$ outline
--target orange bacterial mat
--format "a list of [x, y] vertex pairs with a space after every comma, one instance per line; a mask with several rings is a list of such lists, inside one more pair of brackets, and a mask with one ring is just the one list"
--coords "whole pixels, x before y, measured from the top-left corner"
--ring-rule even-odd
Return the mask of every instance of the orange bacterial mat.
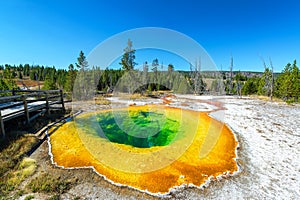
[[[122, 112], [139, 112], [146, 116], [144, 113], [157, 113], [170, 121], [178, 122], [175, 135], [172, 136], [172, 141], [164, 146], [152, 146], [148, 148], [141, 148], [130, 145], [113, 142], [99, 134], [102, 130], [97, 120], [101, 120], [101, 114], [113, 111], [102, 111], [91, 113], [83, 114], [75, 118], [75, 120], [64, 124], [55, 131], [50, 137], [51, 149], [53, 156], [53, 160], [58, 166], [62, 166], [66, 168], [86, 167], [91, 166], [97, 172], [116, 184], [120, 184], [153, 194], [165, 194], [169, 193], [171, 189], [183, 185], [201, 186], [211, 177], [215, 177], [222, 175], [232, 174], [238, 170], [236, 162], [236, 148], [238, 144], [233, 133], [225, 124], [209, 117], [207, 113], [180, 109], [166, 106], [152, 105], [144, 106], [132, 106], [125, 109], [116, 109], [113, 113]], [[170, 136], [160, 136], [169, 140]], [[150, 115], [149, 121], [154, 122]]]

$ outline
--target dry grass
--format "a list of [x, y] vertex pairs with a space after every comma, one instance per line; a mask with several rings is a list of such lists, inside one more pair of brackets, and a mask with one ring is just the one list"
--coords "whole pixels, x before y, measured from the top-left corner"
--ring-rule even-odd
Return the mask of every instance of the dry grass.
[[116, 96], [122, 99], [128, 100], [132, 100], [143, 99], [146, 97], [139, 93], [130, 94], [126, 93], [120, 93]]
[[15, 79], [16, 83], [19, 87], [22, 87], [23, 86], [22, 82], [28, 87], [34, 87], [38, 88], [39, 83], [40, 85], [41, 89], [44, 83], [44, 81], [39, 81], [31, 80], [28, 78], [24, 78], [22, 79]]
[[17, 187], [23, 181], [28, 177], [34, 174], [35, 171], [37, 166], [35, 160], [30, 158], [24, 158], [19, 165], [18, 169], [16, 171], [12, 172], [11, 173], [11, 177], [7, 180], [7, 184], [12, 186]]
[[109, 101], [109, 100], [102, 96], [96, 96], [94, 99], [96, 105], [108, 105], [112, 103]]
[[32, 180], [31, 181], [27, 186], [28, 189], [35, 193], [35, 192], [50, 193], [61, 194], [65, 192], [70, 189], [71, 185], [77, 180], [67, 180], [59, 176], [47, 173], [42, 173], [37, 177]]
[[[251, 98], [257, 99], [265, 101], [270, 101], [270, 97], [261, 95], [250, 95]], [[276, 97], [273, 97], [272, 100], [273, 102], [284, 103], [284, 101], [283, 100]]]
[[36, 166], [36, 161], [34, 159], [26, 157], [27, 158], [24, 158], [20, 164], [19, 168], [21, 173], [22, 178], [23, 177], [27, 177], [31, 175], [35, 172], [37, 165]]
[[142, 100], [148, 98], [150, 96], [154, 96], [159, 97], [161, 96], [173, 94], [173, 92], [172, 91], [168, 91], [161, 90], [157, 91], [147, 91], [143, 94], [139, 93], [130, 94], [126, 93], [120, 93], [116, 96], [122, 99], [129, 100]]
[[[24, 154], [27, 152], [37, 143], [38, 139], [35, 137], [29, 135], [25, 136], [19, 136], [16, 140], [11, 142], [10, 144], [5, 147], [1, 148], [0, 159], [0, 200], [1, 198], [5, 199], [8, 194], [12, 191], [17, 189], [20, 184], [26, 177], [30, 176], [34, 173], [36, 168], [36, 164], [35, 160], [27, 158], [23, 158]], [[4, 145], [4, 142], [2, 140], [1, 145]]]

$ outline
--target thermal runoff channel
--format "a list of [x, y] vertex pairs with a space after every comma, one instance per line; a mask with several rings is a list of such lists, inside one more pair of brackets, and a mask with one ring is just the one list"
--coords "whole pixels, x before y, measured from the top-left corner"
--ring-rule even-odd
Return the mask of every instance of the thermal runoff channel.
[[181, 109], [158, 105], [147, 105], [145, 106], [131, 106], [127, 108], [107, 110], [83, 114], [77, 117], [72, 121], [66, 123], [53, 132], [50, 138], [51, 149], [53, 156], [53, 161], [58, 165], [66, 168], [93, 167], [95, 171], [114, 183], [129, 186], [153, 194], [168, 194], [173, 187], [185, 185], [201, 186], [212, 177], [232, 175], [237, 170], [236, 157], [236, 148], [238, 144], [231, 130], [224, 124], [209, 117], [207, 113]]

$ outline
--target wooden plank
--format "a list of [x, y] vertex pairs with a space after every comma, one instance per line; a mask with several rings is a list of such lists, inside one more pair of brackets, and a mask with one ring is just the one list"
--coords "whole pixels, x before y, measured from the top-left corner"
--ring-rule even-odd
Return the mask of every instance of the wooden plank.
[[7, 113], [9, 114], [3, 115], [2, 114], [2, 118], [5, 122], [6, 120], [7, 122], [8, 118], [14, 118], [15, 115], [19, 115], [20, 112], [22, 116], [23, 114], [24, 116], [24, 109], [20, 109], [22, 110], [18, 110], [11, 112]]
[[48, 116], [50, 113], [50, 107], [48, 98], [48, 94], [49, 93], [45, 92], [46, 98], [46, 109]]
[[60, 90], [60, 94], [61, 98], [60, 96], [61, 100], [62, 108], [63, 112], [65, 112], [64, 100], [63, 95], [64, 97], [63, 92], [64, 91]]
[[6, 121], [8, 121], [15, 118], [20, 116], [24, 116], [24, 111], [20, 111], [16, 112], [16, 113], [12, 115], [8, 115], [4, 117], [3, 118], [4, 123]]
[[51, 101], [50, 100], [49, 105], [60, 104], [61, 104], [61, 101], [59, 100], [55, 101]]
[[62, 110], [64, 108], [60, 107], [50, 106], [50, 109], [53, 110]]
[[[12, 93], [14, 91], [16, 93], [24, 92], [27, 93], [39, 92], [44, 93], [42, 92], [47, 91], [45, 90], [1, 90], [0, 93]], [[50, 94], [51, 93], [59, 93], [60, 90], [47, 90]]]
[[30, 118], [29, 120], [31, 121], [38, 117], [46, 112], [46, 110], [42, 110], [42, 111], [38, 113], [31, 117]]
[[3, 140], [5, 137], [5, 132], [4, 123], [2, 118], [1, 109], [0, 112], [0, 124], [2, 136]]
[[4, 105], [0, 105], [0, 109], [3, 110], [9, 108], [15, 107], [18, 106], [23, 105], [23, 102], [13, 102], [15, 103]]
[[[24, 107], [18, 106], [20, 107], [15, 110], [9, 112], [5, 112], [7, 113], [5, 114], [2, 113], [2, 118], [4, 122], [12, 119], [23, 115], [23, 117], [25, 113], [24, 111]], [[33, 105], [29, 103], [27, 103], [28, 111], [29, 113], [39, 110], [45, 109], [46, 107], [45, 103], [38, 104], [34, 105], [36, 104]]]
[[24, 110], [27, 124], [29, 124], [30, 123], [29, 116], [28, 108], [26, 98], [27, 98], [26, 95], [23, 95]]
[[61, 91], [59, 90], [47, 90], [48, 93], [59, 93]]
[[61, 97], [60, 93], [59, 95], [56, 95], [48, 96], [48, 99], [59, 98]]
[[0, 90], [0, 93], [11, 93], [13, 91], [11, 90]]
[[22, 98], [22, 95], [16, 95], [14, 96], [10, 96], [0, 97], [0, 101], [9, 101], [14, 100], [20, 98]]

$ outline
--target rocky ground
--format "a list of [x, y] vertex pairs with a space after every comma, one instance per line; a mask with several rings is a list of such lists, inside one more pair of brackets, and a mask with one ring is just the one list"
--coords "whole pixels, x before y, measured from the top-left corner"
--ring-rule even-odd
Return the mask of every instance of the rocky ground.
[[[300, 184], [300, 162], [298, 158], [300, 155], [300, 128], [299, 124], [300, 114], [300, 107], [283, 103], [271, 102], [246, 98], [240, 99], [233, 97], [213, 97], [177, 96], [170, 105], [187, 109], [192, 109], [204, 111], [212, 111], [210, 115], [226, 123], [235, 133], [240, 145], [238, 151], [238, 161], [240, 168], [240, 172], [234, 176], [226, 179], [212, 181], [205, 189], [189, 188], [181, 189], [171, 194], [167, 199], [200, 199], [204, 198], [215, 199], [300, 199], [300, 194], [298, 188]], [[48, 152], [48, 143], [45, 142], [30, 156], [37, 161], [38, 166], [36, 176], [40, 173], [47, 172], [61, 176], [62, 178], [74, 180], [71, 188], [65, 193], [60, 195], [60, 199], [72, 199], [76, 198], [83, 199], [154, 199], [158, 198], [124, 187], [114, 186], [106, 181], [101, 177], [97, 175], [90, 169], [85, 169], [67, 170], [58, 168], [52, 165], [50, 159]], [[110, 99], [114, 106], [119, 106], [129, 104], [160, 103], [163, 101], [157, 99], [137, 100], [124, 101], [120, 102], [116, 99]], [[72, 106], [74, 110], [82, 109], [86, 111], [92, 111], [100, 109], [109, 109], [111, 105], [102, 105], [77, 103]], [[35, 199], [46, 199], [52, 195], [38, 194], [34, 194]], [[226, 110], [220, 110], [221, 106], [217, 102], [221, 102]], [[20, 197], [20, 199], [24, 199], [27, 194]]]

